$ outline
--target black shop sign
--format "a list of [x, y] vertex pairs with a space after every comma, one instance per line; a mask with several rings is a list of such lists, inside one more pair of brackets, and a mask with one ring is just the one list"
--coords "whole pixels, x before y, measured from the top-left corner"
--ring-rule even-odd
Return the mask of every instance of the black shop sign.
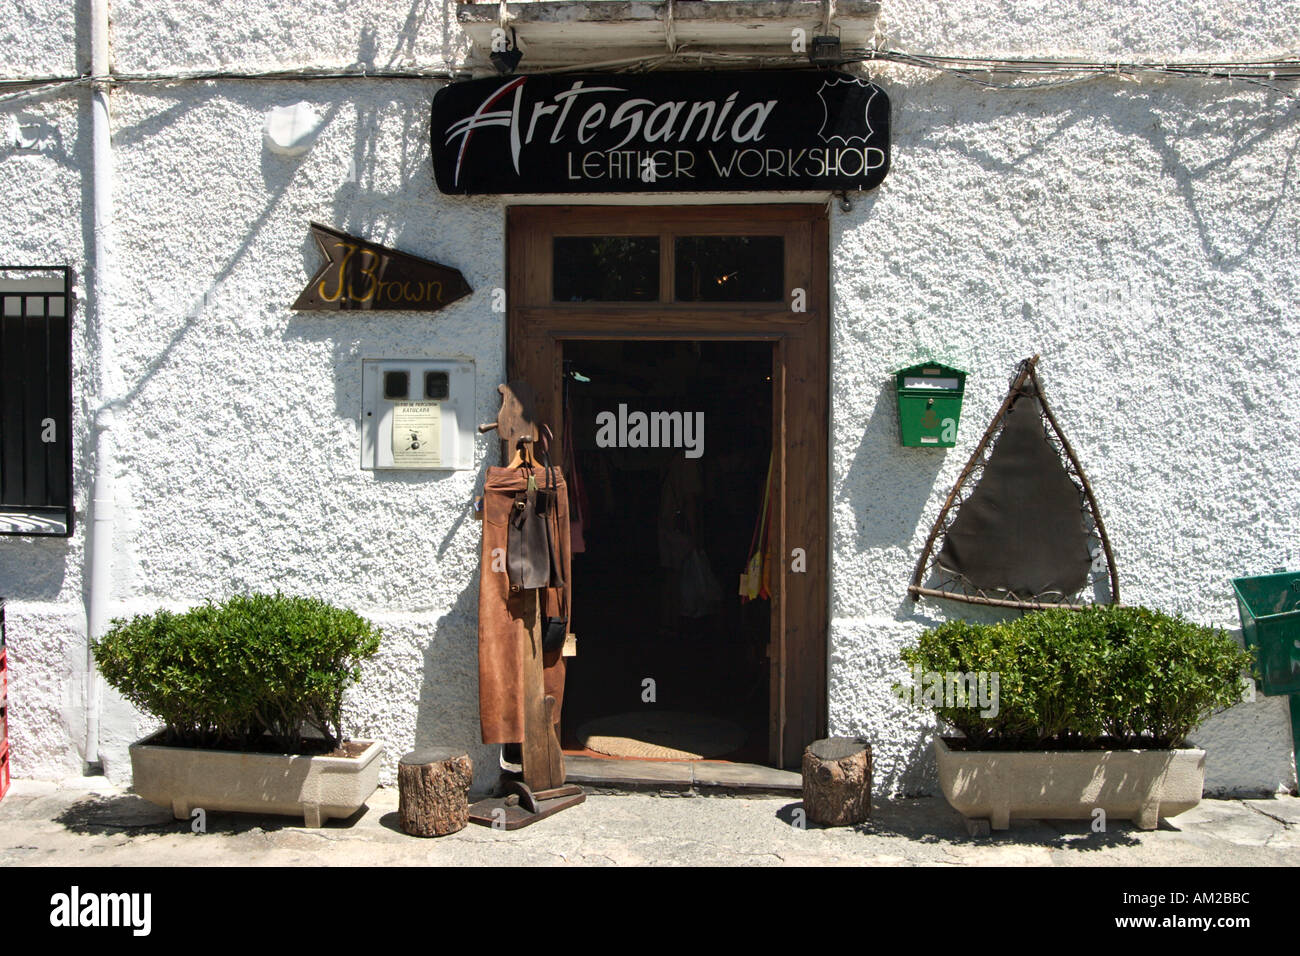
[[825, 70], [776, 71], [521, 75], [450, 84], [437, 92], [432, 105], [431, 134], [434, 175], [440, 191], [457, 194], [693, 191], [716, 190], [867, 190], [881, 183], [889, 167], [889, 101], [883, 89], [856, 76]]

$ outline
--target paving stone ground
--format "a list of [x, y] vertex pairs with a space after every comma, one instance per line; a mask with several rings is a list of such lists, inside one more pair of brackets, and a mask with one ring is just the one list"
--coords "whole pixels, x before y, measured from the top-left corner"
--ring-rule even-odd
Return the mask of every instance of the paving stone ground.
[[0, 805], [0, 866], [337, 865], [542, 865], [937, 866], [1014, 865], [1069, 866], [1300, 865], [1300, 799], [1286, 795], [1268, 799], [1206, 799], [1196, 808], [1144, 833], [1125, 822], [1113, 822], [1105, 833], [1093, 833], [1086, 822], [1014, 822], [1012, 830], [981, 839], [968, 837], [961, 819], [941, 797], [876, 802], [871, 822], [852, 828], [799, 828], [799, 800], [785, 797], [626, 793], [589, 795], [585, 803], [525, 829], [509, 832], [474, 826], [440, 839], [406, 837], [397, 827], [397, 790], [382, 787], [356, 816], [313, 831], [291, 817], [211, 813], [205, 834], [125, 790], [79, 777], [63, 784], [17, 780]]

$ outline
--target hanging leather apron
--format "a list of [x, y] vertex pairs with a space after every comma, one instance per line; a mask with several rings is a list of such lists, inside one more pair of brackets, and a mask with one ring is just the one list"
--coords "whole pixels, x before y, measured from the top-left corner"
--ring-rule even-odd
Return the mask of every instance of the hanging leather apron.
[[[479, 697], [482, 740], [486, 744], [523, 742], [524, 720], [523, 667], [522, 652], [528, 624], [524, 619], [524, 591], [512, 591], [507, 569], [509, 529], [516, 503], [527, 491], [528, 470], [490, 467], [484, 484], [479, 603]], [[546, 617], [568, 616], [571, 632], [571, 559], [568, 493], [560, 468], [549, 469], [554, 486], [548, 484], [548, 469], [540, 468], [531, 471], [539, 488], [556, 490], [551, 499], [559, 520], [551, 523], [550, 545], [553, 568], [562, 569], [563, 586], [542, 589], [542, 614]], [[563, 702], [565, 667], [560, 647], [543, 656], [545, 694], [555, 698], [557, 723]]]

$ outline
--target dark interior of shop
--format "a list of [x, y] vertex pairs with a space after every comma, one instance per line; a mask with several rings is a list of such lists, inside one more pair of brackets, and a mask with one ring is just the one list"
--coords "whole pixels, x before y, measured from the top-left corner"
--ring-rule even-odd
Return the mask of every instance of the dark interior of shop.
[[[573, 622], [579, 654], [569, 660], [562, 728], [566, 750], [587, 752], [582, 728], [595, 718], [672, 711], [736, 723], [736, 749], [702, 756], [762, 763], [767, 760], [769, 600], [742, 601], [737, 584], [751, 554], [764, 503], [772, 439], [772, 345], [766, 342], [582, 341], [565, 345], [566, 432], [572, 436], [576, 477], [582, 496], [581, 551], [575, 541]], [[703, 425], [703, 436], [683, 430], [681, 447], [617, 447], [611, 422], [620, 417], [620, 405], [626, 406], [624, 446], [637, 445], [635, 412], [680, 412]]]

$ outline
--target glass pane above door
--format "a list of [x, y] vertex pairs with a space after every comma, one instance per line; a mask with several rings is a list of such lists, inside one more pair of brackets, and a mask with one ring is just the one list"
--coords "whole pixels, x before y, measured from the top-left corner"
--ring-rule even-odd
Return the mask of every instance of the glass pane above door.
[[660, 242], [657, 236], [635, 237], [613, 236], [580, 237], [562, 236], [553, 238], [553, 300], [557, 302], [649, 302], [658, 300], [659, 282]]
[[782, 236], [680, 236], [675, 239], [675, 299], [679, 302], [769, 302], [784, 300], [784, 244]]

